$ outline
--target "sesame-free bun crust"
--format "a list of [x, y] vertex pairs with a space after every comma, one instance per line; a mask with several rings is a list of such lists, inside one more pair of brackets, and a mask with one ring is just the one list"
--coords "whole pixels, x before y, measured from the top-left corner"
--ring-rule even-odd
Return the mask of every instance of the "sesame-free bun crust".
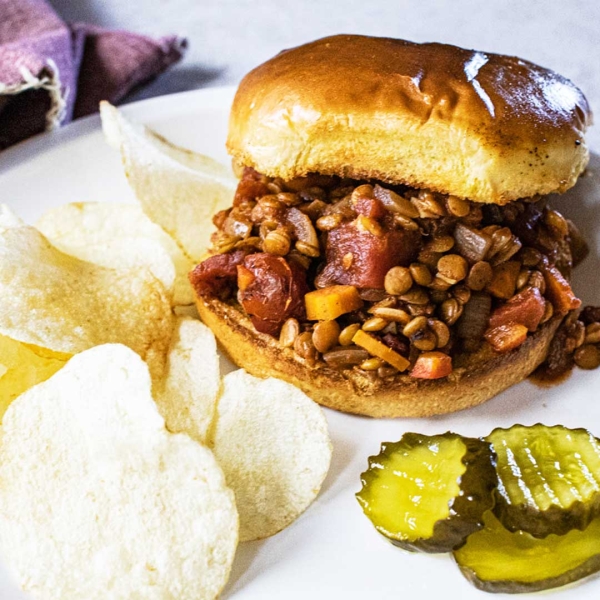
[[423, 417], [454, 412], [481, 404], [507, 388], [525, 379], [546, 357], [551, 340], [562, 319], [556, 318], [540, 328], [534, 335], [530, 335], [522, 346], [506, 354], [497, 354], [486, 344], [476, 353], [459, 356], [454, 360], [454, 372], [447, 378], [429, 381], [402, 375], [392, 382], [371, 379], [354, 370], [339, 371], [325, 366], [311, 368], [289, 348], [282, 348], [275, 338], [256, 331], [247, 316], [235, 307], [214, 298], [197, 298], [197, 307], [201, 318], [212, 330], [223, 348], [233, 362], [258, 378], [276, 377], [294, 384], [321, 405], [345, 412], [375, 417]]
[[520, 198], [569, 190], [587, 164], [589, 155], [583, 134], [591, 121], [591, 112], [583, 93], [565, 77], [519, 58], [467, 50], [445, 44], [417, 44], [401, 40], [338, 34], [283, 52], [250, 72], [241, 82], [232, 107], [227, 146], [234, 159], [267, 175], [288, 180], [311, 172], [406, 184], [481, 202], [502, 204]]

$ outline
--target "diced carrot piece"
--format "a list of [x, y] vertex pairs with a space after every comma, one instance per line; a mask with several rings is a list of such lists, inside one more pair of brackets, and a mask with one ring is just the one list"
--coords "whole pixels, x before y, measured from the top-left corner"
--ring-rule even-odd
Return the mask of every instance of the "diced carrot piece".
[[335, 285], [307, 293], [305, 296], [305, 301], [307, 316], [308, 320], [332, 320], [344, 314], [361, 308], [363, 304], [356, 287], [348, 285]]
[[410, 377], [426, 379], [438, 379], [448, 376], [452, 371], [452, 360], [450, 356], [441, 352], [423, 352], [418, 358], [413, 368], [410, 373]]
[[411, 363], [407, 359], [387, 346], [383, 343], [362, 330], [358, 330], [352, 340], [355, 344], [367, 350], [370, 354], [383, 360], [391, 365], [400, 371], [405, 371]]
[[518, 347], [524, 343], [527, 337], [528, 330], [526, 326], [521, 324], [512, 324], [510, 325], [503, 325], [487, 331], [485, 337], [495, 351], [501, 353], [510, 351]]
[[526, 326], [530, 332], [535, 332], [545, 312], [545, 301], [539, 289], [532, 287], [524, 290], [512, 298], [502, 306], [498, 307], [492, 314], [489, 321], [489, 329], [494, 329], [503, 325], [520, 324]]
[[557, 268], [555, 265], [542, 265], [541, 268], [546, 284], [546, 293], [552, 303], [557, 314], [563, 315], [572, 310], [579, 308], [581, 305], [581, 300], [576, 297], [570, 285]]
[[515, 292], [517, 279], [520, 271], [521, 266], [519, 262], [515, 261], [507, 261], [494, 268], [492, 280], [486, 290], [496, 297], [507, 300], [511, 298]]

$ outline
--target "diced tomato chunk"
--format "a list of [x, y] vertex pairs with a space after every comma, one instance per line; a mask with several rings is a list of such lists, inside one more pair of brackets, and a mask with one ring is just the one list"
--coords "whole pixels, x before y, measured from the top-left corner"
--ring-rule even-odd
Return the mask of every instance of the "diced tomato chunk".
[[525, 325], [514, 323], [516, 324], [502, 325], [493, 329], [490, 329], [486, 332], [485, 337], [495, 351], [501, 353], [508, 352], [518, 347], [524, 343], [527, 337], [528, 330]]
[[359, 229], [353, 221], [342, 225], [329, 233], [326, 248], [327, 263], [319, 278], [319, 286], [324, 287], [337, 284], [354, 286], [358, 288], [368, 288], [383, 289], [385, 276], [388, 270], [394, 266], [410, 264], [418, 251], [419, 234], [411, 231], [381, 228], [381, 236]]
[[448, 376], [452, 371], [452, 358], [448, 355], [441, 352], [423, 352], [418, 358], [413, 368], [410, 373], [410, 377], [426, 379], [438, 379]]
[[246, 257], [238, 272], [239, 299], [244, 309], [248, 313], [255, 328], [260, 332], [272, 335], [277, 335], [285, 321], [291, 317], [302, 319], [306, 317], [304, 305], [304, 297], [308, 290], [306, 279], [306, 272], [295, 262], [288, 263], [284, 258], [264, 253], [256, 253]]
[[530, 287], [516, 295], [494, 311], [490, 317], [489, 328], [492, 329], [505, 325], [520, 324], [526, 326], [530, 332], [536, 331], [543, 316], [545, 311], [545, 301], [538, 288]]
[[199, 296], [221, 296], [235, 288], [237, 275], [237, 266], [241, 264], [248, 252], [242, 250], [234, 251], [236, 252], [215, 255], [205, 260], [194, 268], [189, 275], [189, 279], [192, 286]]

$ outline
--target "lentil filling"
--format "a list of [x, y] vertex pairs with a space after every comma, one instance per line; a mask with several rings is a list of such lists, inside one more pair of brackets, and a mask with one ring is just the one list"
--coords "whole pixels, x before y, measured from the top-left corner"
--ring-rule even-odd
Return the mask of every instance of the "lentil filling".
[[197, 266], [189, 277], [199, 296], [214, 297], [235, 305], [248, 315], [257, 331], [279, 338], [280, 346], [293, 349], [299, 359], [312, 368], [358, 369], [385, 380], [407, 370], [413, 378], [437, 379], [451, 374], [453, 358], [459, 353], [475, 352], [486, 342], [498, 354], [514, 350], [554, 316], [571, 314], [568, 327], [584, 331], [572, 345], [582, 364], [600, 363], [600, 326], [594, 321], [576, 326], [580, 302], [568, 283], [572, 267], [584, 258], [588, 248], [573, 223], [551, 208], [546, 197], [526, 198], [503, 206], [482, 204], [421, 189], [317, 175], [286, 181], [267, 177], [247, 167], [242, 172], [232, 207], [215, 215], [212, 256]]

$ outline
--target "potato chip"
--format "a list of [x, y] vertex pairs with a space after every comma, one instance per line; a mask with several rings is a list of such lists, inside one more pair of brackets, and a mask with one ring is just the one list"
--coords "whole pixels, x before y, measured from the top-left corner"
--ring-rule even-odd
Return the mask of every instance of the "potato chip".
[[211, 157], [197, 153], [187, 149], [177, 146], [156, 132], [151, 129], [146, 127], [144, 131], [147, 138], [158, 150], [167, 155], [182, 165], [197, 171], [203, 171], [212, 176], [219, 177], [229, 180], [233, 177], [231, 169]]
[[52, 244], [63, 252], [92, 263], [111, 268], [129, 268], [145, 266], [162, 282], [167, 290], [173, 289], [173, 305], [193, 304], [194, 298], [187, 274], [195, 264], [183, 252], [172, 238], [157, 225], [151, 222], [138, 205], [129, 204], [105, 203], [75, 203], [54, 208], [43, 215], [36, 226]]
[[103, 343], [115, 342], [127, 345], [148, 362], [154, 377], [159, 378], [162, 374], [173, 323], [169, 300], [161, 283], [146, 268], [126, 269], [107, 269], [64, 254], [55, 248], [34, 227], [23, 226], [0, 230], [0, 325], [0, 334], [15, 340], [57, 352], [74, 354]]
[[225, 474], [228, 485], [234, 490], [240, 518], [240, 541], [247, 541], [267, 537], [276, 533], [291, 523], [307, 508], [317, 495], [328, 470], [331, 458], [331, 445], [326, 421], [321, 408], [296, 387], [278, 379], [257, 379], [241, 369], [227, 375], [223, 381], [223, 393], [218, 402], [217, 415], [212, 443], [214, 453]]
[[164, 418], [169, 431], [186, 433], [198, 441], [204, 443], [215, 413], [216, 403], [221, 384], [219, 359], [215, 337], [208, 327], [199, 321], [188, 317], [181, 317], [177, 319], [167, 360], [167, 374], [164, 380], [156, 385], [154, 395], [161, 414]]
[[19, 585], [35, 598], [58, 600], [150, 598], [154, 599], [211, 600], [217, 596], [227, 580], [238, 540], [238, 520], [233, 493], [226, 487], [223, 473], [209, 450], [185, 436], [168, 433], [152, 399], [148, 369], [135, 353], [121, 345], [104, 345], [75, 356], [58, 374], [18, 398], [6, 412], [0, 444], [0, 550]]
[[10, 403], [23, 392], [37, 384], [46, 380], [65, 365], [71, 355], [52, 352], [48, 350], [16, 341], [4, 336], [0, 335], [0, 422]]
[[189, 257], [197, 263], [205, 253], [213, 231], [212, 216], [219, 210], [230, 207], [237, 181], [231, 176], [226, 176], [227, 170], [210, 158], [195, 154], [167, 143], [159, 135], [146, 131], [138, 131], [115, 107], [104, 101], [101, 105], [101, 115], [106, 138], [112, 145], [119, 145], [127, 178], [144, 211], [152, 221], [158, 224], [178, 242]]

